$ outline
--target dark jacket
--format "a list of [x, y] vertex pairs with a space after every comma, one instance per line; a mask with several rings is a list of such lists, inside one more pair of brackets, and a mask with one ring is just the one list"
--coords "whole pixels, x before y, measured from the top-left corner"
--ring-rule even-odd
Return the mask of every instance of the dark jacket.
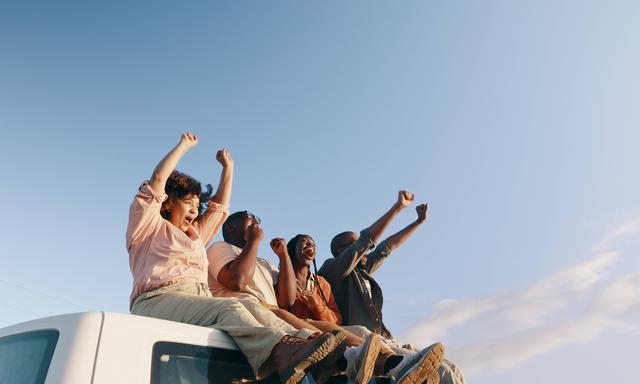
[[[318, 272], [330, 283], [337, 303], [341, 313], [343, 325], [361, 325], [390, 339], [391, 335], [383, 323], [382, 316], [383, 297], [381, 288], [371, 275], [381, 266], [384, 260], [391, 252], [385, 242], [380, 243], [374, 250], [367, 254], [375, 245], [371, 238], [369, 230], [365, 229], [361, 233], [357, 241], [347, 248], [338, 256], [325, 261]], [[371, 287], [371, 297], [367, 292], [364, 280], [369, 280]], [[365, 267], [360, 267], [360, 261], [366, 254], [367, 262]]]

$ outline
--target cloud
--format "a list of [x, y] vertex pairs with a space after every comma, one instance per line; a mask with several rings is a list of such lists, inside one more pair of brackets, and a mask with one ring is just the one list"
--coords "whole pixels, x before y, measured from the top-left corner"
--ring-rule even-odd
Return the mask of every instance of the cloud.
[[613, 328], [636, 333], [640, 331], [634, 322], [625, 322], [625, 317], [638, 314], [640, 310], [640, 272], [612, 277], [612, 268], [622, 255], [609, 249], [618, 238], [640, 232], [640, 219], [625, 224], [607, 233], [594, 249], [598, 252], [584, 262], [561, 271], [524, 289], [500, 295], [484, 298], [455, 300], [449, 299], [439, 302], [432, 313], [405, 333], [401, 339], [425, 345], [435, 340], [442, 340], [451, 335], [463, 334], [464, 342], [448, 345], [448, 354], [470, 375], [479, 372], [507, 370], [538, 355], [566, 345], [584, 343]]

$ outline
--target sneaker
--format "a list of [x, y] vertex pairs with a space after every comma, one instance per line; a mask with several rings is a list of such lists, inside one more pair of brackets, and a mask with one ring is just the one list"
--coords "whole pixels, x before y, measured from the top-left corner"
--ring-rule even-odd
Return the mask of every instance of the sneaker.
[[280, 341], [273, 349], [270, 356], [277, 370], [283, 384], [295, 384], [302, 380], [308, 367], [320, 361], [324, 358], [340, 344], [342, 340], [329, 333], [326, 333], [311, 339], [303, 339], [287, 335], [283, 337]]
[[379, 334], [371, 333], [367, 337], [363, 343], [355, 347], [347, 348], [344, 353], [344, 357], [347, 362], [347, 367], [345, 371], [346, 376], [355, 384], [366, 384], [372, 378], [375, 362], [380, 350], [381, 343]]
[[389, 371], [389, 376], [395, 378], [397, 384], [421, 384], [426, 382], [429, 384], [439, 384], [439, 377], [438, 370], [444, 357], [444, 347], [442, 343], [436, 343], [412, 355], [406, 355], [400, 363], [394, 368]]

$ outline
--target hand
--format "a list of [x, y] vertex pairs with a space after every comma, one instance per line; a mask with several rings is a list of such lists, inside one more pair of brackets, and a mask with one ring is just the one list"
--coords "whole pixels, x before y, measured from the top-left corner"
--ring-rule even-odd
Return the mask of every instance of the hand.
[[402, 190], [398, 192], [398, 198], [397, 203], [400, 207], [404, 208], [411, 204], [414, 200], [414, 194], [410, 192]]
[[287, 257], [288, 256], [286, 244], [285, 239], [281, 238], [275, 238], [271, 240], [270, 245], [274, 253], [281, 258]]
[[245, 241], [249, 242], [250, 241], [261, 241], [264, 237], [264, 232], [262, 228], [260, 227], [258, 223], [254, 222], [252, 222], [247, 228], [245, 232]]
[[304, 294], [299, 297], [302, 302], [306, 305], [309, 310], [313, 311], [318, 309], [321, 307], [325, 304], [314, 295], [310, 294]]
[[229, 152], [226, 148], [224, 148], [216, 152], [216, 160], [225, 168], [226, 168], [233, 165], [233, 160]]
[[188, 149], [192, 148], [198, 144], [199, 140], [198, 136], [195, 135], [190, 132], [186, 132], [181, 135], [180, 142], [179, 144], [183, 146]]
[[416, 211], [418, 216], [418, 220], [416, 220], [420, 223], [424, 222], [427, 219], [428, 215], [428, 203], [423, 203], [425, 204], [421, 204], [416, 207]]

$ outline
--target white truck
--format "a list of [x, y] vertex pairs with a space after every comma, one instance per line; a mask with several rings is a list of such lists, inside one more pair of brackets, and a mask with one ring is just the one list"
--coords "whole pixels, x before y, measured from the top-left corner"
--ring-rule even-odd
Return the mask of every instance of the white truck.
[[[218, 330], [128, 314], [105, 312], [87, 312], [43, 318], [0, 329], [0, 384], [124, 384], [128, 383], [175, 384], [244, 383], [254, 382], [265, 383], [280, 383], [276, 374], [258, 381], [244, 357], [230, 337]], [[314, 383], [308, 374], [302, 382]]]

